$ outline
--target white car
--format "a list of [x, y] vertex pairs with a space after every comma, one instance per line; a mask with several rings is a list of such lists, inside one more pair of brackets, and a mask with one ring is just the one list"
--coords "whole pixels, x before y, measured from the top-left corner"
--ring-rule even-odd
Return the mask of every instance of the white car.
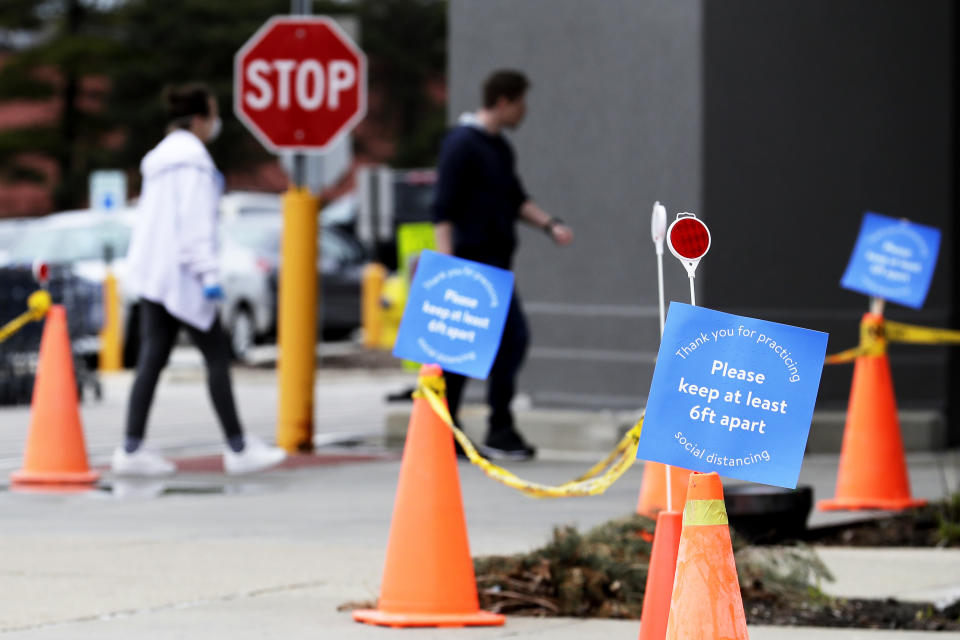
[[224, 194], [220, 200], [220, 222], [232, 222], [242, 218], [261, 216], [280, 216], [282, 209], [281, 194], [268, 192], [232, 191]]
[[[38, 261], [54, 264], [69, 264], [75, 274], [88, 281], [102, 285], [107, 273], [107, 255], [111, 257], [111, 269], [118, 282], [120, 292], [124, 342], [124, 367], [135, 367], [139, 346], [139, 318], [136, 306], [137, 296], [125, 285], [126, 257], [137, 210], [125, 209], [110, 213], [79, 210], [48, 215], [23, 226], [19, 238], [1, 263], [31, 265]], [[253, 343], [254, 338], [273, 330], [275, 301], [272, 282], [275, 263], [266, 261], [234, 238], [235, 234], [222, 231], [220, 257], [221, 276], [225, 297], [222, 307], [222, 321], [231, 333], [234, 348], [242, 355]]]
[[[111, 213], [83, 210], [71, 211], [49, 215], [35, 220], [22, 226], [17, 241], [8, 249], [5, 264], [30, 266], [39, 261], [51, 264], [69, 264], [74, 274], [87, 281], [100, 285], [105, 279], [107, 271], [106, 257], [111, 257], [111, 268], [117, 278], [121, 295], [122, 315], [126, 318], [130, 317], [130, 309], [136, 298], [122, 286], [126, 269], [125, 257], [131, 234], [133, 210], [123, 209]], [[85, 350], [94, 353], [98, 350], [98, 342]], [[84, 340], [98, 340], [92, 336]]]
[[8, 262], [10, 248], [18, 241], [19, 237], [33, 220], [29, 218], [6, 218], [0, 220], [0, 265]]
[[224, 221], [221, 225], [220, 276], [225, 297], [221, 306], [222, 321], [230, 337], [233, 354], [240, 360], [246, 360], [252, 347], [256, 344], [269, 340], [276, 331], [276, 300], [277, 292], [276, 269], [280, 230], [276, 215], [265, 219], [251, 218]]

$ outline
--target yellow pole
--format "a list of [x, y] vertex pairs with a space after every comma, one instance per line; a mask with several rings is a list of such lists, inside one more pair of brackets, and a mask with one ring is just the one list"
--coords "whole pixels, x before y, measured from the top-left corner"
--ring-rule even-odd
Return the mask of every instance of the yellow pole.
[[0, 342], [4, 341], [21, 329], [31, 321], [37, 321], [44, 318], [52, 303], [50, 295], [46, 290], [39, 290], [30, 295], [27, 302], [28, 310], [13, 320], [0, 327]]
[[365, 266], [362, 276], [361, 311], [364, 346], [368, 348], [380, 348], [383, 320], [383, 310], [381, 302], [381, 296], [387, 273], [385, 266], [376, 262], [371, 262]]
[[122, 334], [120, 314], [120, 304], [117, 281], [111, 269], [108, 268], [103, 284], [104, 306], [104, 325], [100, 335], [101, 343], [99, 358], [99, 370], [105, 372], [122, 370]]
[[280, 270], [278, 331], [279, 351], [279, 403], [276, 444], [290, 452], [304, 452], [313, 450], [313, 410], [315, 369], [316, 363], [318, 275], [317, 256], [318, 201], [307, 189], [291, 187], [283, 196], [282, 260]]

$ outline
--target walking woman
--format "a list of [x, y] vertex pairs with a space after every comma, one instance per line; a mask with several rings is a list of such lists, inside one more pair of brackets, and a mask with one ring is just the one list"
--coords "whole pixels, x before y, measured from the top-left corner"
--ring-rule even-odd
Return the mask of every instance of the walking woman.
[[276, 465], [285, 458], [285, 452], [243, 432], [237, 414], [230, 377], [230, 347], [218, 316], [217, 301], [224, 296], [218, 278], [217, 215], [223, 180], [204, 144], [216, 139], [221, 127], [217, 104], [210, 90], [200, 84], [187, 84], [170, 89], [164, 95], [169, 122], [165, 138], [141, 160], [142, 189], [138, 207], [136, 224], [127, 258], [130, 289], [139, 295], [140, 347], [136, 375], [129, 402], [124, 445], [115, 450], [112, 460], [113, 473], [124, 475], [157, 476], [175, 473], [175, 465], [144, 446], [147, 420], [158, 380], [182, 326], [202, 353], [206, 367], [209, 392], [226, 441], [223, 457], [224, 468], [229, 474], [255, 472]]

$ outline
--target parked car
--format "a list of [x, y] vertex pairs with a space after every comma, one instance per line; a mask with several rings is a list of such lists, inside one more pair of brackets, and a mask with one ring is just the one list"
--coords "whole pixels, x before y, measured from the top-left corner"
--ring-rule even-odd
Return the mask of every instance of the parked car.
[[[112, 255], [111, 267], [119, 283], [124, 324], [124, 367], [135, 366], [139, 344], [139, 320], [135, 296], [125, 284], [126, 257], [136, 214], [135, 210], [126, 209], [111, 214], [83, 210], [59, 213], [40, 218], [26, 226], [7, 259], [8, 264], [28, 266], [39, 260], [54, 264], [68, 264], [77, 276], [100, 285], [106, 276], [106, 255]], [[237, 357], [244, 358], [254, 344], [275, 340], [277, 309], [278, 269], [280, 259], [281, 215], [245, 215], [222, 221], [220, 261], [221, 278], [225, 296], [221, 314]], [[322, 251], [317, 270], [321, 273], [321, 292], [324, 314], [318, 320], [318, 334], [329, 337], [343, 337], [360, 325], [360, 277], [366, 257], [361, 245], [341, 229], [327, 228], [321, 235]]]
[[231, 222], [243, 218], [263, 216], [280, 216], [282, 209], [282, 203], [280, 194], [268, 192], [238, 191], [232, 191], [224, 194], [220, 200], [220, 222]]
[[253, 345], [270, 341], [276, 333], [276, 289], [275, 284], [280, 236], [280, 226], [276, 218], [254, 218], [229, 220], [221, 225], [221, 279], [225, 296], [222, 306], [222, 320], [230, 336], [233, 352], [238, 359], [245, 359]]
[[[63, 212], [39, 218], [23, 226], [15, 244], [10, 247], [3, 264], [28, 267], [39, 261], [54, 265], [67, 265], [72, 274], [99, 287], [104, 281], [107, 271], [106, 256], [111, 258], [111, 268], [118, 281], [121, 298], [122, 317], [129, 319], [135, 298], [123, 284], [126, 270], [125, 258], [131, 235], [133, 210], [125, 209], [110, 213], [82, 210]], [[96, 350], [95, 345], [91, 349], [91, 357]]]
[[[223, 307], [223, 316], [236, 357], [243, 359], [252, 345], [272, 342], [276, 337], [281, 235], [281, 218], [264, 216], [233, 220], [223, 224], [221, 276], [226, 297]], [[362, 270], [367, 258], [366, 252], [353, 236], [336, 227], [321, 226], [318, 267], [322, 315], [318, 317], [318, 335], [327, 338], [343, 338], [360, 326], [360, 294]]]
[[5, 219], [0, 219], [0, 265], [8, 262], [10, 249], [17, 241], [20, 236], [32, 220], [28, 218], [7, 218]]

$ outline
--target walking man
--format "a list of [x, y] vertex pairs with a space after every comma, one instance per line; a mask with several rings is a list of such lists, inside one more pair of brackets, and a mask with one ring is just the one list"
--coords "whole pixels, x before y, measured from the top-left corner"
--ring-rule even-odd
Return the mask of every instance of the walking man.
[[[529, 198], [517, 174], [514, 151], [502, 131], [518, 127], [524, 119], [526, 108], [525, 97], [530, 85], [524, 74], [514, 70], [498, 70], [488, 77], [482, 88], [482, 107], [473, 113], [465, 113], [447, 135], [441, 148], [433, 212], [437, 251], [510, 270], [517, 243], [516, 222], [520, 220], [543, 231], [560, 247], [573, 242], [573, 231], [559, 219], [551, 216]], [[519, 298], [515, 290], [509, 309], [501, 343], [487, 382], [487, 400], [490, 407], [488, 431], [480, 449], [487, 457], [504, 460], [526, 460], [535, 456], [535, 449], [517, 432], [510, 406], [516, 390], [516, 380], [529, 343], [529, 331]], [[464, 376], [447, 372], [445, 376], [450, 413], [456, 420], [466, 380]]]

